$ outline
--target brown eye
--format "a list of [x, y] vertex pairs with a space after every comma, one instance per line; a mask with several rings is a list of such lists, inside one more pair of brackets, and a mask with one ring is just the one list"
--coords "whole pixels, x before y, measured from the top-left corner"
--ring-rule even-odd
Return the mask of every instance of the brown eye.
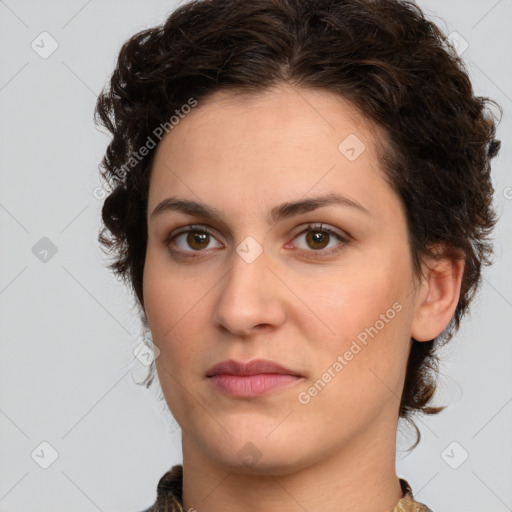
[[[325, 227], [321, 224], [319, 225], [308, 225], [306, 229], [299, 233], [295, 238], [299, 243], [296, 242], [296, 247], [311, 256], [316, 257], [326, 256], [339, 251], [345, 246], [349, 244], [350, 240], [349, 235], [345, 236], [341, 233]], [[300, 241], [304, 235], [304, 242]]]
[[208, 244], [210, 235], [206, 233], [201, 232], [189, 231], [186, 238], [187, 245], [195, 250], [200, 250], [205, 248]]
[[[177, 233], [168, 236], [167, 243], [173, 253], [187, 253], [202, 252], [204, 249], [211, 248], [210, 246], [216, 239], [210, 232], [209, 230], [201, 226], [190, 226], [185, 229]], [[217, 241], [217, 246], [212, 246], [216, 248], [223, 246]]]
[[313, 230], [308, 232], [306, 236], [306, 240], [310, 247], [316, 250], [325, 248], [329, 241], [330, 234], [325, 231], [317, 230]]

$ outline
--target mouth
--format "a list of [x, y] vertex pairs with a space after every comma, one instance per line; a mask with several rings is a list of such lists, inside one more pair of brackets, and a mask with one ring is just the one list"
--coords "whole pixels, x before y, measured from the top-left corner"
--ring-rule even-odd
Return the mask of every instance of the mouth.
[[268, 360], [257, 359], [246, 363], [240, 362], [233, 360], [224, 361], [215, 365], [208, 371], [206, 375], [216, 390], [233, 397], [248, 398], [262, 396], [302, 380], [304, 377], [295, 371]]
[[207, 371], [206, 376], [211, 377], [218, 375], [255, 376], [253, 375], [270, 374], [288, 375], [302, 377], [298, 372], [287, 368], [279, 364], [269, 360], [257, 359], [245, 363], [230, 359], [230, 360], [223, 361], [215, 365]]

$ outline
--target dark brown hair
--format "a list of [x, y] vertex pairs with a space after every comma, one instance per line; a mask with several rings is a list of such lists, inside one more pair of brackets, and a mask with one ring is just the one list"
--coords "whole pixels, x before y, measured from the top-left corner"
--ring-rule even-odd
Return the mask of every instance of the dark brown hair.
[[[102, 175], [110, 192], [102, 208], [103, 227], [98, 240], [116, 259], [108, 266], [130, 286], [143, 307], [142, 280], [147, 239], [147, 198], [154, 150], [142, 158], [137, 152], [192, 97], [199, 102], [220, 89], [252, 94], [282, 83], [331, 91], [352, 102], [366, 119], [378, 125], [389, 137], [378, 153], [386, 178], [406, 206], [411, 253], [417, 275], [423, 257], [430, 254], [434, 244], [443, 243], [447, 252], [436, 257], [465, 255], [465, 267], [460, 296], [453, 319], [441, 335], [428, 342], [412, 342], [399, 414], [415, 427], [418, 444], [421, 434], [410, 417], [415, 413], [436, 414], [445, 407], [429, 407], [435, 391], [439, 361], [436, 350], [452, 338], [481, 281], [481, 265], [491, 263], [492, 245], [489, 236], [497, 220], [492, 206], [493, 190], [490, 174], [490, 161], [499, 151], [500, 141], [495, 140], [496, 119], [486, 108], [489, 101], [502, 110], [492, 99], [475, 96], [465, 66], [447, 37], [413, 2], [402, 0], [255, 0], [196, 0], [178, 7], [161, 26], [141, 31], [123, 45], [108, 88], [101, 93], [96, 104], [96, 118], [113, 136], [102, 162]], [[154, 362], [144, 383], [149, 387], [155, 374]]]

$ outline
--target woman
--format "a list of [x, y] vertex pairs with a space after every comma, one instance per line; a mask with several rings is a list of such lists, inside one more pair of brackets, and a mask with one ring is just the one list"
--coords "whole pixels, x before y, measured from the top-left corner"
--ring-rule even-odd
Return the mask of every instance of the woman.
[[201, 0], [180, 6], [163, 25], [137, 34], [123, 45], [109, 87], [97, 102], [97, 118], [114, 135], [104, 158], [102, 174], [112, 189], [102, 209], [104, 227], [99, 240], [117, 256], [110, 267], [135, 290], [144, 325], [151, 332], [156, 357], [145, 382], [149, 387], [156, 373], [168, 406], [182, 429], [183, 462], [161, 477], [152, 511], [175, 510], [222, 511], [230, 510], [429, 511], [395, 470], [396, 431], [399, 417], [411, 422], [414, 413], [436, 414], [443, 408], [430, 406], [436, 388], [437, 349], [454, 335], [480, 282], [481, 265], [489, 263], [492, 247], [488, 237], [496, 222], [489, 162], [499, 149], [494, 120], [486, 111], [487, 98], [475, 97], [463, 64], [440, 30], [412, 3], [403, 1], [333, 0]]

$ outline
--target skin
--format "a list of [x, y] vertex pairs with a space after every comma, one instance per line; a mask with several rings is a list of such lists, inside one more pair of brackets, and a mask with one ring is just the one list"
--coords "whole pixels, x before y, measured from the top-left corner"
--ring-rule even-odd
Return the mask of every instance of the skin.
[[[327, 91], [282, 86], [248, 97], [222, 91], [201, 102], [164, 137], [156, 151], [148, 198], [148, 236], [144, 278], [144, 309], [159, 355], [155, 363], [165, 399], [182, 432], [184, 477], [183, 506], [201, 511], [295, 511], [390, 512], [402, 496], [395, 466], [397, 420], [412, 337], [419, 342], [435, 338], [448, 324], [457, 306], [463, 269], [462, 261], [425, 261], [422, 281], [414, 276], [407, 236], [406, 215], [400, 200], [384, 179], [377, 160], [375, 142], [384, 135], [343, 99]], [[241, 361], [267, 358], [302, 374], [302, 379], [260, 398], [227, 397], [215, 389], [205, 374], [212, 365], [231, 358]], [[329, 205], [268, 224], [267, 216], [275, 205], [335, 191], [361, 204], [368, 213], [344, 205]], [[384, 316], [389, 320], [333, 378], [306, 405], [298, 400], [299, 393], [306, 391], [348, 350], [358, 335]], [[151, 217], [157, 205], [170, 196], [202, 202], [219, 210], [220, 221], [170, 210]], [[365, 144], [365, 150], [351, 162], [337, 146], [351, 133]], [[303, 232], [309, 223], [321, 224], [349, 238], [347, 243], [329, 234], [316, 243]], [[199, 244], [183, 234], [169, 243], [169, 236], [190, 225], [206, 226], [212, 234]], [[250, 235], [264, 252], [249, 264], [235, 249]], [[249, 466], [238, 455], [253, 452], [253, 464]], [[393, 304], [401, 306], [391, 320], [386, 315]]]

